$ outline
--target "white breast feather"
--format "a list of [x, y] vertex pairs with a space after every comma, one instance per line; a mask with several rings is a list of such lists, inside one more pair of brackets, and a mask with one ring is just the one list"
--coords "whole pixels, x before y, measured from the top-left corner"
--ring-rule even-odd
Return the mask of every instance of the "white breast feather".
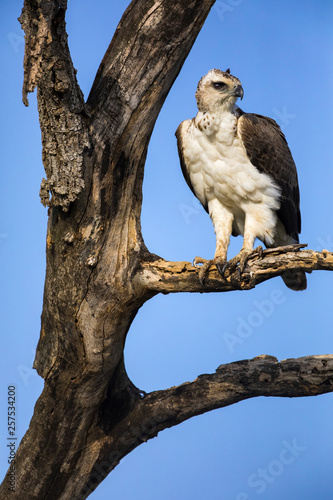
[[[241, 140], [237, 133], [237, 117], [231, 113], [225, 113], [221, 115], [210, 115], [206, 113], [199, 112], [194, 120], [188, 120], [183, 123], [182, 133], [183, 151], [186, 167], [194, 190], [197, 197], [203, 205], [208, 205], [213, 222], [218, 216], [219, 206], [221, 206], [221, 217], [226, 208], [233, 214], [234, 220], [233, 226], [239, 234], [244, 234], [244, 224], [245, 216], [253, 218], [255, 236], [269, 244], [273, 243], [277, 218], [275, 212], [280, 206], [280, 191], [270, 176], [259, 172], [249, 160]], [[214, 209], [214, 218], [211, 213]]]

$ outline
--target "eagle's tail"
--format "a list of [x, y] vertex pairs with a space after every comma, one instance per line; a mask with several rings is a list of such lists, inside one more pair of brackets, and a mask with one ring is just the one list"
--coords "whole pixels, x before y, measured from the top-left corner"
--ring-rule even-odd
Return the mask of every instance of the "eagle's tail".
[[[307, 289], [307, 280], [306, 275], [304, 271], [293, 271], [289, 270], [282, 273], [281, 276], [286, 286], [292, 290], [297, 291], [301, 291]], [[290, 245], [299, 243], [299, 239], [297, 234], [292, 236], [286, 235], [282, 238], [276, 236], [274, 240], [274, 246], [279, 246]]]
[[287, 287], [295, 291], [299, 291], [304, 290], [307, 288], [307, 279], [304, 271], [285, 271], [285, 272], [281, 274], [281, 276], [283, 280]]

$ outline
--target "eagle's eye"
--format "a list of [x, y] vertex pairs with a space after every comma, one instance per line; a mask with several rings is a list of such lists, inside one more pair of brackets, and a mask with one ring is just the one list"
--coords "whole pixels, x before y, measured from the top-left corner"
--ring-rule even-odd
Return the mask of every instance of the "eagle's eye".
[[213, 87], [217, 90], [220, 90], [227, 86], [227, 84], [223, 82], [214, 82], [212, 83]]

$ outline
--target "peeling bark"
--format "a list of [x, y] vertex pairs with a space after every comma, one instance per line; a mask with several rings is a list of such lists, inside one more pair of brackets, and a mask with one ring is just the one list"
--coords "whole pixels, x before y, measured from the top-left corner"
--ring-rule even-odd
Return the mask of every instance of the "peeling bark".
[[[56, 2], [45, 0], [38, 0], [34, 2], [26, 2], [19, 20], [26, 35], [25, 40], [23, 99], [24, 104], [28, 106], [28, 93], [33, 91], [38, 85], [38, 102], [43, 148], [42, 157], [47, 179], [42, 180], [40, 195], [43, 206], [60, 205], [64, 211], [68, 210], [70, 203], [76, 199], [84, 187], [83, 172], [83, 152], [89, 145], [87, 130], [84, 123], [85, 111], [85, 105], [83, 96], [76, 79], [76, 71], [72, 63], [68, 47], [65, 26], [65, 19], [66, 1]], [[49, 191], [53, 196], [49, 201]]]
[[223, 281], [213, 266], [203, 286], [198, 279], [198, 270], [189, 263], [169, 262], [149, 253], [142, 236], [140, 223], [143, 173], [148, 144], [156, 119], [165, 99], [215, 0], [133, 0], [124, 14], [101, 64], [86, 104], [77, 82], [67, 43], [65, 24], [66, 1], [48, 0], [26, 0], [20, 20], [26, 35], [24, 70], [23, 101], [27, 105], [27, 94], [37, 87], [44, 162], [47, 179], [42, 182], [41, 192], [42, 202], [50, 207], [46, 246], [47, 263], [41, 331], [34, 366], [45, 381], [44, 390], [37, 402], [30, 426], [16, 453], [16, 492], [8, 492], [6, 478], [0, 488], [1, 499], [62, 499], [85, 499], [125, 455], [160, 431], [201, 413], [259, 395], [293, 397], [319, 394], [332, 391], [332, 356], [317, 356], [279, 362], [266, 356], [219, 367], [215, 374], [199, 376], [194, 382], [143, 396], [128, 378], [123, 361], [123, 350], [127, 333], [139, 308], [156, 293], [225, 291], [250, 288], [288, 269], [303, 269], [308, 272], [317, 269], [333, 270], [333, 255], [326, 252], [267, 250], [261, 260], [250, 260], [240, 280], [233, 274]]

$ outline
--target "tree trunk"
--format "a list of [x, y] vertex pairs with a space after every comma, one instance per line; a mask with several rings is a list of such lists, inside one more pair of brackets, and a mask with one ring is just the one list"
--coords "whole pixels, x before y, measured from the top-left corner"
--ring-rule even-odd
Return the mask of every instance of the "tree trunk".
[[202, 376], [195, 381], [167, 390], [144, 395], [129, 380], [123, 363], [123, 351], [127, 333], [139, 308], [157, 293], [188, 291], [226, 291], [239, 288], [250, 288], [288, 268], [317, 269], [333, 269], [333, 256], [327, 252], [322, 254], [290, 248], [283, 255], [267, 251], [261, 261], [249, 262], [241, 281], [233, 275], [223, 282], [213, 267], [204, 286], [198, 281], [196, 269], [188, 263], [169, 263], [149, 253], [143, 241], [140, 222], [143, 173], [148, 144], [158, 113], [215, 0], [133, 0], [123, 16], [98, 71], [86, 104], [77, 82], [68, 48], [65, 27], [66, 2], [53, 0], [26, 0], [20, 20], [26, 35], [25, 70], [23, 100], [27, 104], [27, 94], [37, 87], [44, 162], [47, 179], [41, 183], [41, 200], [49, 209], [46, 252], [47, 262], [41, 332], [34, 366], [45, 381], [44, 390], [37, 402], [33, 418], [17, 452], [15, 492], [9, 490], [5, 479], [0, 489], [1, 499], [85, 499], [126, 454], [161, 430], [179, 423], [193, 416], [243, 399], [260, 395], [299, 396], [319, 394], [333, 390], [333, 357], [312, 357], [280, 363], [272, 357], [264, 357], [219, 368], [215, 374]]

